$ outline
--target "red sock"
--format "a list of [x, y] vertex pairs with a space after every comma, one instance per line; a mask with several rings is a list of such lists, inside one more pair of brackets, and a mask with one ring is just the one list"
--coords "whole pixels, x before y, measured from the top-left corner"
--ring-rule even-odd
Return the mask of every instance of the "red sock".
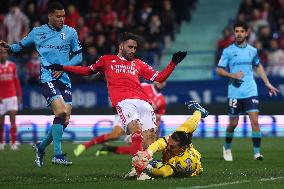
[[2, 127], [0, 127], [0, 143], [4, 143], [4, 126]]
[[131, 135], [131, 142], [132, 140], [130, 147], [130, 152], [133, 158], [135, 156], [138, 151], [142, 151], [143, 149], [142, 144], [143, 146], [143, 137], [141, 131], [134, 133]]
[[118, 146], [116, 149], [115, 153], [120, 154], [130, 154], [131, 148], [130, 146]]
[[107, 134], [106, 134], [99, 136], [91, 140], [90, 141], [83, 144], [86, 148], [87, 149], [96, 144], [98, 144], [106, 142], [108, 139]]
[[17, 128], [15, 124], [12, 124], [10, 130], [11, 139], [11, 143], [14, 144], [16, 143], [17, 132]]
[[[138, 151], [142, 151], [143, 149], [142, 145], [143, 143], [143, 137], [141, 131], [139, 131], [137, 132], [132, 134], [131, 137], [131, 142], [132, 140], [130, 147], [130, 152], [133, 158], [135, 156]], [[140, 176], [140, 175], [142, 172], [142, 171], [136, 168], [135, 167], [137, 175]]]

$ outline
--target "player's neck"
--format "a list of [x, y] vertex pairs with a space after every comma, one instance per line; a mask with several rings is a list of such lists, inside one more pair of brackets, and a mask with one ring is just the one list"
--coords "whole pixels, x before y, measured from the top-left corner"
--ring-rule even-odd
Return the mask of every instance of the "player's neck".
[[119, 54], [117, 55], [120, 59], [125, 60], [126, 60], [126, 57], [125, 59], [121, 53], [117, 53]]
[[240, 43], [235, 42], [235, 45], [238, 47], [243, 48], [247, 46], [247, 43], [248, 42], [244, 41]]
[[49, 21], [48, 24], [47, 24], [50, 29], [55, 31], [59, 31], [63, 28], [56, 29], [58, 28], [55, 28]]
[[162, 89], [157, 88], [154, 84], [154, 88], [158, 94], [159, 93], [160, 93]]

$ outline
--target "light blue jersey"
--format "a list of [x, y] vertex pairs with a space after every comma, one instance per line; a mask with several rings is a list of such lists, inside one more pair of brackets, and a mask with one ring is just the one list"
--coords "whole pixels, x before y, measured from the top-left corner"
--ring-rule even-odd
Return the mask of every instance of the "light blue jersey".
[[224, 49], [222, 56], [218, 64], [218, 66], [227, 70], [231, 73], [235, 73], [239, 71], [243, 71], [244, 77], [241, 79], [244, 81], [239, 88], [236, 87], [231, 84], [229, 84], [228, 89], [228, 98], [232, 98], [241, 99], [250, 97], [254, 96], [258, 96], [257, 86], [253, 75], [253, 67], [259, 65], [259, 61], [257, 53], [257, 49], [248, 44], [243, 47], [240, 47], [235, 44], [233, 44], [228, 47]]
[[[52, 64], [69, 65], [75, 65], [79, 64], [82, 60], [82, 48], [78, 39], [77, 33], [74, 28], [64, 25], [61, 30], [57, 30], [53, 28], [48, 24], [46, 24], [39, 27], [35, 27], [30, 33], [17, 44], [10, 45], [10, 51], [14, 52], [18, 52], [27, 47], [35, 46], [39, 56], [41, 64], [40, 73], [40, 79], [41, 83], [52, 81], [57, 79], [52, 77], [52, 71], [44, 68]], [[71, 87], [71, 83], [69, 78], [67, 74], [63, 73], [59, 80], [63, 82], [66, 86]]]

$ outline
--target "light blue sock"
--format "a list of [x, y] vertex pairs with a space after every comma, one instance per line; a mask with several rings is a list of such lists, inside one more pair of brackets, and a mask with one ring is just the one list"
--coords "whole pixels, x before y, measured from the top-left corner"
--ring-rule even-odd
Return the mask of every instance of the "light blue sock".
[[253, 148], [254, 154], [259, 153], [260, 153], [261, 138], [261, 132], [252, 132], [252, 136]]
[[59, 124], [53, 124], [52, 127], [53, 144], [54, 148], [54, 153], [55, 155], [59, 155], [62, 154], [61, 144], [63, 132], [63, 125]]
[[260, 153], [260, 148], [258, 147], [253, 147], [254, 154], [259, 153]]
[[40, 142], [39, 149], [40, 151], [44, 152], [46, 147], [51, 143], [53, 139], [52, 132], [52, 127], [50, 127], [47, 134], [41, 143]]
[[235, 132], [226, 132], [225, 140], [224, 147], [226, 149], [231, 149], [231, 144], [233, 139], [234, 133]]

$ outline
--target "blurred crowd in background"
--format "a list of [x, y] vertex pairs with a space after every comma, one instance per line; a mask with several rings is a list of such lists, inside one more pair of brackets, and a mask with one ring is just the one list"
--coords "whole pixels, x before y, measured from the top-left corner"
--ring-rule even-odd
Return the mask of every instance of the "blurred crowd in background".
[[[182, 21], [188, 21], [192, 18], [190, 14], [195, 5], [196, 0], [177, 0], [157, 0], [153, 1], [149, 0], [84, 0], [80, 1], [76, 0], [62, 0], [61, 2], [66, 6], [66, 15], [65, 24], [75, 28], [78, 34], [83, 50], [83, 55], [84, 59], [82, 65], [87, 66], [93, 64], [101, 55], [117, 53], [117, 35], [122, 32], [127, 31], [133, 32], [144, 37], [144, 48], [140, 50], [138, 56], [143, 60], [154, 67], [158, 66], [160, 58], [163, 52], [169, 49], [171, 42], [175, 40], [175, 35], [178, 31]], [[16, 43], [30, 32], [33, 27], [39, 26], [47, 22], [47, 8], [48, 0], [23, 0], [19, 1], [11, 0], [1, 1], [0, 14], [0, 39], [7, 41], [9, 44]], [[39, 71], [39, 63], [36, 52], [27, 50], [25, 53], [9, 57], [18, 64], [20, 76], [22, 83], [32, 84], [37, 82]], [[79, 83], [83, 79], [76, 78]], [[87, 80], [92, 82], [92, 78]]]
[[223, 33], [223, 38], [218, 41], [217, 45], [217, 49], [216, 64], [219, 59], [222, 53], [223, 49], [229, 45], [234, 42], [233, 31], [233, 24], [235, 20], [248, 23], [250, 30], [249, 32], [248, 43], [251, 44], [258, 49], [259, 57], [260, 61], [265, 68], [268, 75], [273, 76], [279, 76], [284, 77], [284, 0], [243, 0], [240, 6], [237, 14], [235, 19], [230, 21], [228, 25], [224, 28]]
[[[83, 50], [83, 60], [82, 65], [87, 66], [93, 64], [101, 55], [108, 54], [115, 54], [117, 51], [117, 35], [122, 32], [127, 31], [133, 32], [144, 37], [144, 47], [138, 53], [138, 57], [154, 67], [159, 66], [160, 59], [163, 53], [168, 53], [171, 45], [179, 31], [182, 22], [187, 22], [191, 20], [191, 14], [195, 7], [197, 0], [93, 0], [61, 0], [66, 8], [66, 25], [76, 28]], [[216, 58], [216, 63], [220, 57], [223, 49], [235, 41], [232, 34], [234, 21], [244, 21], [248, 23], [250, 27], [250, 33], [248, 42], [256, 47], [259, 51], [259, 57], [268, 74], [272, 76], [279, 76], [284, 77], [284, 0], [244, 0], [240, 5], [239, 10], [235, 18], [229, 18], [228, 24], [223, 31], [223, 38], [217, 41]], [[49, 0], [8, 0], [1, 1], [0, 12], [0, 39], [7, 41], [10, 43], [16, 43], [30, 32], [33, 27], [38, 26], [47, 22], [47, 4]], [[39, 68], [39, 64], [37, 53], [31, 50], [28, 50], [23, 53], [10, 56], [10, 59], [16, 62], [18, 67], [20, 77], [22, 84], [34, 84], [38, 82]], [[80, 79], [75, 76], [73, 82], [93, 82], [94, 78], [86, 78]]]

